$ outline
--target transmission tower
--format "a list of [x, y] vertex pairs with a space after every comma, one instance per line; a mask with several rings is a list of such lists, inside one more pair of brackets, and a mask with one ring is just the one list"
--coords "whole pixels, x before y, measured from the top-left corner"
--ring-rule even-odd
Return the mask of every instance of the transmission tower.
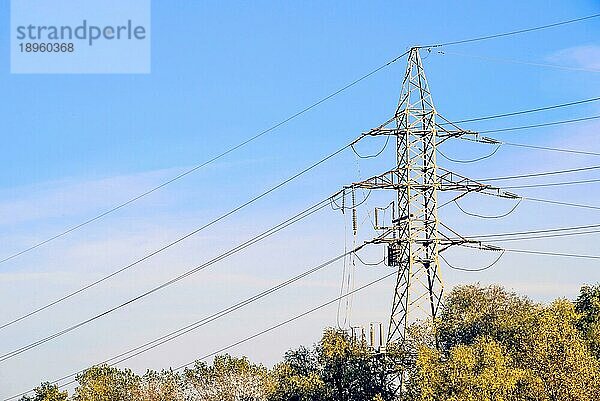
[[[438, 220], [438, 191], [459, 191], [455, 200], [471, 192], [478, 192], [490, 195], [514, 199], [518, 196], [488, 185], [480, 183], [439, 167], [436, 160], [436, 148], [442, 142], [450, 138], [466, 135], [478, 136], [473, 132], [463, 130], [451, 124], [442, 125], [436, 124], [437, 113], [428, 84], [418, 48], [411, 48], [408, 57], [408, 65], [404, 77], [399, 101], [394, 118], [361, 136], [394, 136], [396, 141], [396, 162], [394, 168], [380, 175], [352, 184], [350, 188], [363, 188], [371, 190], [389, 190], [396, 191], [394, 212], [388, 225], [379, 223], [378, 212], [381, 208], [375, 208], [375, 227], [382, 233], [369, 243], [387, 244], [386, 264], [398, 269], [387, 336], [387, 346], [403, 346], [407, 338], [407, 330], [413, 319], [426, 318], [436, 319], [441, 308], [444, 288], [440, 269], [439, 254], [451, 246], [470, 244], [486, 250], [500, 250], [465, 238], [449, 228]], [[443, 233], [442, 226], [450, 235]]]

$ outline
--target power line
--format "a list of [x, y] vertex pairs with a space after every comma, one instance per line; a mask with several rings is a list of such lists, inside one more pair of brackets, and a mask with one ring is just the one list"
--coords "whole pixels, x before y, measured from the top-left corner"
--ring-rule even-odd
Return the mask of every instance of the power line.
[[[220, 217], [179, 239], [128, 265], [110, 274], [71, 293], [20, 317], [2, 325], [0, 329], [4, 328], [44, 310], [84, 291], [120, 273], [125, 270], [130, 268], [178, 243], [217, 222], [234, 213], [244, 207], [267, 195], [269, 193], [282, 186], [332, 157], [339, 153], [354, 143], [352, 143], [316, 163], [294, 176], [266, 192], [252, 199], [248, 202]], [[563, 202], [547, 201], [552, 203], [567, 204]], [[586, 206], [576, 205], [580, 207], [584, 207], [597, 208], [592, 206]], [[544, 174], [557, 174], [558, 172]], [[495, 179], [505, 179], [506, 177]], [[580, 171], [584, 169], [576, 169]]]
[[243, 339], [204, 356], [194, 361], [175, 368], [174, 370], [180, 370], [195, 363], [197, 361], [206, 359], [251, 340], [292, 322], [326, 307], [339, 301], [339, 300], [354, 294], [380, 282], [381, 282], [388, 278], [397, 275], [396, 271], [370, 282], [347, 293], [339, 296], [329, 301], [291, 318], [285, 321]]
[[595, 234], [600, 233], [600, 230], [588, 230], [590, 231], [585, 231], [562, 233], [550, 234], [542, 235], [530, 236], [507, 238], [503, 238], [481, 241], [486, 243], [495, 242], [505, 242], [516, 241], [531, 240], [548, 238], [552, 238], [583, 235]]
[[447, 259], [441, 254], [439, 255], [441, 259], [445, 262], [447, 266], [454, 270], [462, 271], [467, 272], [479, 272], [491, 269], [492, 268], [497, 264], [504, 255], [505, 253], [503, 250], [500, 255], [490, 264], [486, 266], [478, 268], [468, 268], [455, 266], [449, 263]]
[[526, 114], [544, 111], [589, 103], [599, 101], [600, 97], [590, 98], [581, 100], [546, 106], [535, 108], [517, 111], [491, 115], [480, 117], [471, 118], [454, 121], [451, 123], [440, 123], [439, 125], [459, 124], [464, 123], [474, 122], [495, 119], [513, 116]]
[[438, 51], [437, 53], [443, 55], [453, 55], [461, 57], [468, 57], [486, 61], [502, 62], [534, 66], [552, 68], [571, 71], [580, 71], [585, 72], [600, 73], [600, 69], [594, 69], [582, 67], [578, 67], [558, 65], [552, 64], [511, 59], [503, 58], [499, 58], [479, 55], [475, 55], [462, 53], [442, 51]]
[[173, 183], [241, 148], [291, 121], [313, 109], [332, 98], [347, 90], [396, 62], [406, 55], [410, 51], [407, 51], [383, 64], [364, 75], [295, 113], [251, 137], [192, 168], [189, 169], [162, 183], [140, 194], [97, 215], [44, 240], [12, 254], [0, 260], [0, 264], [6, 262], [64, 236], [83, 227], [125, 207]]
[[354, 145], [350, 145], [353, 152], [358, 157], [362, 159], [366, 159], [375, 158], [379, 156], [384, 152], [388, 145], [390, 140], [391, 136], [388, 135], [382, 148], [376, 153], [368, 155], [361, 155], [356, 149]]
[[534, 234], [547, 233], [569, 231], [580, 230], [594, 228], [600, 228], [600, 224], [591, 224], [589, 225], [584, 225], [567, 227], [553, 228], [549, 229], [531, 230], [514, 232], [506, 233], [484, 234], [472, 235], [468, 235], [469, 238], [476, 238], [480, 239], [483, 238], [513, 236]]
[[[105, 360], [95, 365], [100, 365], [109, 364], [109, 366], [113, 366], [135, 357], [203, 326], [232, 313], [275, 292], [292, 284], [317, 272], [351, 254], [356, 253], [366, 245], [360, 245], [354, 249], [327, 261], [262, 292], [219, 311], [176, 330], [136, 347]], [[52, 381], [51, 384], [57, 384], [62, 381], [73, 377], [85, 371], [84, 369]], [[27, 392], [7, 399], [10, 400], [25, 395]], [[71, 382], [60, 387], [73, 383]]]
[[482, 181], [486, 182], [517, 179], [536, 177], [552, 175], [565, 174], [578, 172], [595, 170], [600, 169], [600, 165], [595, 165], [591, 166], [576, 168], [560, 170], [556, 170], [534, 173], [523, 174], [517, 175], [508, 176], [494, 177], [480, 179], [477, 181]]
[[600, 256], [596, 255], [573, 254], [571, 253], [550, 252], [540, 251], [527, 250], [517, 249], [503, 249], [507, 252], [538, 255], [563, 257], [576, 258], [585, 259], [600, 260]]
[[600, 206], [581, 204], [569, 202], [558, 201], [545, 199], [526, 197], [522, 197], [522, 199], [535, 202], [545, 203], [572, 207], [589, 209], [596, 210], [600, 210]]
[[[596, 210], [600, 210], [600, 206], [570, 202], [561, 201], [553, 200], [538, 198], [528, 197], [517, 195], [519, 200], [523, 200], [535, 202], [551, 204], [565, 206], [588, 209]], [[475, 217], [486, 218], [500, 218], [505, 217], [516, 209], [515, 207], [509, 211], [509, 213], [498, 216], [486, 216], [469, 213], [464, 210], [459, 206], [459, 209], [464, 213]], [[458, 205], [456, 198], [444, 203], [441, 207], [453, 202]]]
[[[538, 255], [551, 256], [564, 257], [584, 259], [600, 260], [600, 255], [592, 255], [580, 254], [568, 253], [554, 252], [540, 251], [519, 249], [501, 248], [500, 249], [506, 252], [517, 253]], [[460, 246], [468, 248], [476, 248], [472, 245], [466, 244], [461, 244]]]
[[418, 46], [421, 48], [432, 48], [455, 45], [487, 40], [530, 32], [547, 29], [559, 26], [580, 22], [595, 18], [600, 17], [600, 13], [577, 18], [575, 19], [565, 20], [554, 23], [533, 27], [496, 34], [489, 35], [466, 39], [446, 42], [442, 43], [424, 46]]
[[[371, 286], [383, 281], [388, 278], [395, 276], [397, 272], [393, 272], [380, 278], [370, 282], [345, 294], [343, 294], [331, 300], [319, 305], [293, 317], [250, 336], [198, 358], [193, 361], [172, 369], [176, 371], [195, 364], [195, 362], [205, 360], [211, 357], [219, 354], [270, 332], [326, 307], [333, 304], [346, 297], [350, 296]], [[6, 399], [3, 401], [9, 401], [27, 394], [23, 393]], [[77, 382], [74, 380], [59, 386], [61, 388]], [[121, 360], [110, 365], [113, 366], [125, 360]], [[64, 378], [73, 377], [71, 375]]]
[[503, 186], [502, 189], [524, 189], [531, 188], [550, 187], [555, 186], [576, 185], [594, 183], [600, 182], [600, 179], [591, 179], [589, 180], [569, 181], [563, 182], [559, 182], [540, 184], [521, 185], [515, 186]]
[[306, 209], [285, 221], [242, 243], [232, 248], [226, 252], [170, 280], [120, 304], [94, 316], [76, 324], [36, 341], [4, 354], [0, 356], [0, 362], [4, 361], [43, 344], [77, 329], [148, 296], [198, 272], [256, 243], [265, 239], [291, 225], [311, 215], [324, 208], [329, 206], [329, 198], [326, 199]]
[[545, 123], [530, 125], [511, 127], [505, 128], [480, 131], [478, 133], [482, 134], [491, 133], [496, 133], [510, 131], [524, 130], [528, 129], [544, 127], [558, 125], [567, 124], [598, 119], [600, 118], [600, 115], [593, 116], [585, 117], [575, 119], [563, 120]]
[[[499, 143], [504, 146], [509, 146], [527, 148], [542, 150], [553, 151], [567, 153], [579, 154], [586, 155], [596, 156], [600, 156], [600, 152], [585, 151], [579, 150], [560, 148], [553, 147], [539, 146], [527, 144], [507, 142], [502, 142]], [[463, 138], [466, 139], [468, 138]]]
[[459, 210], [463, 213], [469, 216], [474, 217], [485, 219], [500, 219], [508, 216], [514, 212], [521, 203], [523, 199], [519, 199], [513, 207], [507, 212], [503, 214], [499, 215], [483, 215], [470, 212], [466, 211], [458, 202], [458, 199], [454, 199], [453, 201]]
[[494, 156], [500, 149], [502, 145], [503, 144], [498, 144], [494, 150], [490, 153], [486, 155], [477, 158], [465, 160], [466, 159], [455, 159], [448, 156], [438, 149], [437, 152], [448, 161], [456, 163], [462, 163], [464, 164], [478, 162], [489, 158]]
[[[502, 252], [500, 256], [489, 265], [485, 267], [472, 269], [452, 266], [441, 254], [440, 256], [449, 267], [455, 270], [470, 272], [479, 272], [490, 269], [495, 266], [506, 252], [515, 253], [538, 255], [547, 256], [553, 256], [562, 257], [583, 259], [600, 260], [600, 255], [595, 255], [577, 254], [569, 253], [553, 252], [517, 249], [501, 248], [500, 249]], [[468, 248], [475, 248], [474, 246], [466, 244], [461, 244], [460, 246]]]
[[[596, 210], [600, 210], [600, 206], [570, 202], [538, 198], [515, 195], [518, 199], [523, 200], [535, 202], [551, 204], [565, 206], [588, 209]], [[460, 211], [468, 215], [475, 217], [491, 219], [497, 218], [501, 218], [505, 217], [513, 212], [518, 204], [509, 211], [509, 212], [499, 216], [487, 216], [470, 213], [466, 211], [456, 202], [459, 198], [451, 199], [440, 206], [441, 208], [451, 203], [455, 203], [458, 207]], [[473, 193], [479, 193], [478, 191]], [[481, 194], [488, 195], [483, 193]]]
[[[577, 226], [550, 229], [532, 230], [518, 232], [475, 235], [470, 235], [464, 236], [470, 239], [476, 240], [483, 243], [490, 243], [514, 241], [530, 240], [581, 235], [584, 235], [600, 233], [600, 224], [595, 224], [591, 225]], [[461, 239], [457, 237], [453, 239]]]
[[164, 251], [194, 235], [226, 218], [266, 196], [280, 188], [335, 156], [351, 146], [351, 144], [346, 145], [285, 180], [231, 210], [187, 234], [148, 254], [125, 266], [101, 278], [47, 304], [8, 322], [0, 325], [0, 330], [29, 317], [62, 302], [95, 286], [115, 276]]

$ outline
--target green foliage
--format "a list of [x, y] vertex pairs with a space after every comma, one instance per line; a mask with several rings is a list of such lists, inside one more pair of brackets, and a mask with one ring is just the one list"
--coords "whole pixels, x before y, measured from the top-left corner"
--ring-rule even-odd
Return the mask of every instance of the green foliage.
[[181, 376], [171, 370], [159, 372], [149, 370], [141, 379], [135, 399], [139, 401], [181, 401], [185, 399], [184, 382]]
[[268, 372], [265, 367], [250, 363], [246, 357], [238, 358], [226, 354], [215, 357], [213, 366], [198, 361], [192, 369], [186, 369], [184, 373], [185, 380], [196, 399], [208, 401], [259, 401], [266, 400], [270, 388]]
[[[420, 349], [412, 385], [417, 389], [415, 400], [554, 400], [566, 400], [579, 401], [600, 399], [600, 365], [577, 326], [589, 322], [578, 313], [574, 304], [565, 300], [558, 300], [548, 306], [537, 305], [497, 287], [482, 288], [475, 286], [458, 287], [449, 295], [437, 329], [441, 345], [441, 351], [425, 346]], [[580, 304], [589, 305], [588, 298]], [[582, 289], [582, 294], [589, 294]]]
[[321, 376], [321, 371], [316, 351], [301, 346], [299, 349], [286, 352], [283, 363], [276, 365], [271, 372], [271, 378], [273, 385], [272, 389], [268, 397], [269, 401], [307, 401], [324, 399], [326, 392], [326, 388]]
[[391, 399], [391, 392], [388, 386], [386, 371], [387, 359], [371, 354], [365, 345], [351, 341], [345, 332], [327, 329], [318, 345], [312, 350], [303, 347], [297, 350], [286, 353], [285, 360], [282, 364], [277, 365], [273, 371], [275, 390], [270, 394], [269, 401], [366, 401]]
[[389, 397], [391, 393], [387, 386], [385, 370], [386, 362], [377, 356], [371, 355], [364, 344], [351, 341], [345, 332], [329, 329], [325, 331], [321, 341], [317, 347], [318, 359], [322, 369], [322, 378], [327, 388], [328, 399], [338, 401], [370, 401], [378, 394], [385, 397]]
[[515, 367], [512, 361], [500, 344], [490, 338], [478, 338], [472, 345], [459, 345], [451, 349], [447, 358], [443, 358], [439, 352], [429, 348], [425, 348], [421, 351], [417, 362], [418, 366], [416, 379], [420, 384], [420, 393], [416, 400], [430, 401], [442, 399], [447, 401], [480, 400], [527, 400], [518, 396], [532, 392], [531, 388], [539, 384], [536, 379], [531, 377], [528, 371]]
[[582, 332], [596, 358], [600, 359], [600, 284], [593, 286], [586, 286], [582, 287], [580, 294], [575, 304], [576, 310], [580, 315], [577, 325], [578, 329]]
[[565, 300], [557, 300], [548, 307], [544, 308], [535, 316], [535, 330], [530, 333], [529, 337], [525, 343], [526, 351], [519, 363], [528, 368], [542, 381], [544, 386], [543, 393], [549, 400], [585, 400], [600, 399], [600, 363], [592, 354], [583, 337], [576, 327], [579, 317], [573, 304]]
[[[583, 287], [575, 302], [559, 299], [548, 305], [540, 305], [495, 286], [483, 287], [470, 285], [455, 288], [447, 297], [439, 321], [417, 322], [410, 327], [406, 344], [387, 347], [385, 356], [371, 351], [362, 343], [354, 341], [343, 331], [326, 329], [319, 343], [310, 348], [303, 347], [286, 352], [282, 362], [269, 369], [252, 363], [245, 357], [217, 356], [210, 365], [200, 361], [180, 374], [172, 371], [149, 371], [141, 377], [130, 371], [107, 366], [96, 366], [77, 376], [78, 385], [71, 401], [393, 401], [398, 382], [391, 381], [391, 374], [403, 373], [402, 401], [581, 401], [600, 400], [600, 285]], [[69, 395], [48, 382], [35, 389], [35, 395], [23, 397], [20, 401], [67, 401]]]
[[522, 344], [524, 338], [534, 329], [533, 317], [536, 312], [537, 306], [527, 299], [505, 291], [501, 287], [493, 286], [482, 288], [472, 285], [455, 288], [447, 297], [438, 328], [438, 334], [441, 346], [444, 351], [448, 351], [458, 345], [470, 345], [476, 342], [478, 338], [487, 337], [497, 340], [512, 351], [518, 351]]
[[282, 363], [275, 366], [271, 373], [271, 377], [274, 384], [271, 391], [268, 396], [269, 401], [308, 401], [325, 399], [326, 389], [325, 384], [318, 373], [314, 372], [309, 372], [305, 374], [301, 374], [287, 363]]
[[68, 398], [68, 394], [66, 391], [62, 392], [59, 390], [58, 386], [47, 382], [42, 384], [34, 390], [35, 395], [33, 397], [25, 396], [20, 399], [20, 401], [66, 401]]
[[123, 401], [137, 401], [136, 396], [139, 392], [140, 378], [128, 369], [122, 370], [104, 365], [93, 367], [78, 375], [76, 379], [79, 384], [75, 391], [73, 401], [112, 401], [116, 400]]

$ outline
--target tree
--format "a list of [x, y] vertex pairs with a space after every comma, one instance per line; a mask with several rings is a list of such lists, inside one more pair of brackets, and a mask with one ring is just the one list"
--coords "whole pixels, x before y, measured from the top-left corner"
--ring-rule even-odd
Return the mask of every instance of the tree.
[[346, 332], [333, 329], [326, 329], [319, 343], [312, 350], [302, 347], [297, 350], [286, 353], [284, 361], [273, 369], [272, 374], [274, 381], [274, 390], [268, 398], [272, 401], [359, 401], [388, 400], [392, 399], [392, 393], [388, 385], [387, 374], [389, 373], [387, 359], [370, 352], [364, 343], [353, 341]]
[[435, 349], [427, 348], [422, 349], [417, 360], [417, 376], [413, 378], [414, 383], [420, 390], [414, 400], [428, 401], [443, 400], [447, 401], [528, 400], [532, 398], [522, 397], [526, 394], [534, 394], [539, 381], [526, 370], [515, 367], [512, 361], [500, 344], [490, 338], [480, 337], [472, 345], [459, 345], [451, 349], [447, 358], [443, 358], [441, 353]]
[[528, 338], [523, 341], [525, 351], [518, 363], [532, 371], [543, 382], [543, 392], [550, 400], [573, 401], [584, 401], [600, 399], [600, 364], [591, 353], [584, 338], [576, 327], [579, 317], [572, 302], [565, 300], [557, 300], [547, 307], [540, 310], [535, 319], [535, 329], [530, 332]]
[[296, 371], [287, 363], [282, 363], [275, 366], [271, 373], [273, 383], [273, 387], [268, 396], [268, 400], [273, 401], [311, 401], [326, 400], [326, 389], [325, 384], [318, 373], [312, 372], [305, 374], [300, 374]]
[[[557, 300], [548, 306], [538, 305], [495, 286], [484, 288], [476, 286], [457, 287], [449, 294], [437, 328], [441, 346], [441, 351], [427, 345], [420, 348], [412, 385], [418, 390], [413, 393], [413, 400], [500, 400], [579, 401], [600, 399], [600, 368], [578, 326], [593, 319], [582, 317], [573, 303], [566, 300]], [[586, 295], [581, 298], [580, 309], [593, 310], [590, 306], [584, 309], [581, 305], [594, 305]]]
[[75, 390], [74, 401], [112, 401], [116, 400], [123, 401], [137, 401], [136, 395], [139, 394], [140, 378], [129, 369], [121, 370], [105, 365], [93, 367], [76, 376], [76, 379], [79, 385]]
[[390, 398], [392, 392], [389, 388], [385, 368], [387, 364], [383, 357], [372, 355], [364, 342], [352, 341], [346, 332], [331, 329], [327, 329], [317, 347], [318, 360], [322, 368], [322, 379], [328, 388], [327, 393], [330, 399], [336, 401], [371, 401], [378, 394], [386, 399]]
[[325, 399], [326, 387], [321, 377], [321, 369], [316, 351], [305, 347], [301, 347], [296, 350], [291, 350], [286, 352], [283, 362], [275, 366], [271, 372], [273, 386], [268, 398], [271, 401], [313, 401]]
[[593, 286], [583, 286], [580, 291], [580, 294], [575, 303], [576, 312], [580, 314], [577, 324], [577, 328], [582, 332], [596, 358], [600, 361], [600, 284]]
[[48, 382], [44, 382], [39, 386], [34, 389], [35, 394], [33, 397], [27, 396], [23, 396], [19, 401], [66, 401], [68, 398], [68, 394], [66, 391], [62, 392], [59, 389], [59, 387]]
[[321, 370], [315, 349], [309, 349], [305, 347], [301, 347], [296, 350], [287, 351], [284, 357], [284, 361], [273, 368], [270, 374], [273, 385], [268, 397], [269, 401], [313, 401], [325, 399], [326, 389], [325, 384], [321, 378]]
[[148, 370], [145, 375], [141, 377], [140, 383], [135, 398], [138, 401], [181, 401], [185, 400], [184, 382], [181, 376], [171, 370], [164, 370], [159, 372]]
[[187, 385], [197, 399], [205, 401], [262, 401], [267, 399], [269, 384], [269, 378], [265, 367], [250, 363], [246, 357], [238, 358], [226, 354], [215, 357], [212, 367], [198, 360], [193, 369], [185, 369], [184, 376]]
[[510, 350], [518, 352], [527, 333], [534, 329], [534, 317], [537, 307], [528, 299], [506, 291], [499, 286], [481, 287], [474, 285], [467, 285], [455, 288], [446, 298], [440, 321], [437, 329], [441, 347], [445, 351], [449, 351], [453, 346], [474, 344], [478, 338], [487, 337], [497, 340]]
[[[447, 295], [439, 320], [417, 322], [409, 327], [405, 344], [388, 344], [385, 355], [374, 352], [363, 342], [354, 340], [344, 331], [326, 328], [320, 341], [311, 348], [303, 347], [286, 352], [283, 361], [270, 370], [245, 358], [226, 355], [216, 356], [211, 366], [199, 361], [181, 374], [171, 371], [149, 371], [141, 377], [126, 369], [122, 370], [104, 365], [90, 368], [75, 378], [78, 382], [72, 401], [390, 401], [395, 399], [394, 384], [390, 380], [392, 373], [403, 373], [402, 401], [581, 401], [600, 400], [600, 285], [583, 287], [576, 302], [559, 299], [548, 305], [538, 304], [496, 286], [484, 287], [469, 285], [456, 288]], [[20, 401], [67, 401], [69, 396], [55, 385], [44, 383], [35, 390], [35, 395], [23, 397]]]

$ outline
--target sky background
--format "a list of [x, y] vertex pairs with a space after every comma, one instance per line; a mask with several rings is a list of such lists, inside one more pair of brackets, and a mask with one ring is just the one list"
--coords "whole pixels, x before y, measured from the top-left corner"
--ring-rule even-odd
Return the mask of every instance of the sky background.
[[[152, 2], [152, 74], [143, 75], [10, 75], [9, 1], [0, 4], [0, 125], [3, 165], [0, 171], [0, 258], [46, 238], [126, 200], [252, 136], [399, 55], [413, 45], [436, 43], [519, 29], [598, 13], [600, 2], [579, 0], [566, 2], [432, 2], [412, 6], [399, 2]], [[292, 175], [389, 118], [394, 112], [405, 67], [403, 59], [242, 149], [97, 222], [0, 266], [0, 321], [4, 323], [107, 274], [224, 213]], [[177, 284], [50, 343], [0, 363], [0, 397], [6, 397], [73, 372], [190, 323], [342, 253], [353, 241], [347, 216], [326, 209], [263, 242]], [[447, 48], [422, 55], [437, 112], [454, 120], [532, 108], [597, 97], [600, 89], [600, 58], [600, 18], [553, 29]], [[337, 191], [342, 186], [389, 169], [395, 163], [391, 145], [378, 159], [358, 160], [349, 150], [233, 216], [96, 288], [0, 332], [0, 354], [7, 352], [87, 318], [174, 277]], [[343, 265], [338, 263], [282, 291], [124, 364], [138, 372], [178, 366], [338, 296]], [[466, 283], [496, 283], [543, 303], [557, 297], [575, 298], [581, 285], [600, 281], [597, 261], [508, 254], [491, 270], [480, 273], [457, 272], [441, 265], [447, 288]], [[465, 216], [452, 205], [439, 211], [441, 220], [463, 234], [484, 234], [600, 223], [600, 211], [524, 202], [506, 219], [483, 220]], [[440, 165], [476, 179], [600, 164], [597, 157], [504, 147], [493, 157], [475, 164], [458, 164], [439, 158]], [[279, 360], [286, 349], [316, 342], [324, 327], [336, 325], [335, 305], [230, 351], [269, 365]], [[506, 141], [598, 151], [598, 120], [581, 123], [493, 135]], [[388, 280], [355, 296], [350, 321], [357, 326], [388, 319], [393, 282]], [[464, 125], [467, 129], [482, 130], [600, 115], [600, 103], [581, 106]], [[506, 243], [514, 248], [600, 255], [596, 235]], [[519, 190], [524, 195], [600, 206], [599, 184]], [[514, 206], [511, 201], [474, 196], [460, 203], [466, 210], [487, 215], [502, 214]], [[497, 256], [460, 249], [448, 251], [447, 259], [460, 267], [481, 267]], [[490, 153], [490, 147], [462, 142], [445, 144], [443, 150], [450, 157], [468, 159]], [[373, 235], [368, 218], [373, 207], [386, 204], [384, 196], [373, 196], [359, 211], [359, 242]], [[356, 265], [356, 286], [369, 282], [390, 270]], [[515, 185], [599, 177], [593, 172], [510, 182]], [[358, 144], [361, 153], [377, 152], [383, 144], [381, 137]], [[368, 262], [381, 259], [383, 248], [371, 248], [363, 255]], [[551, 68], [490, 59], [498, 59], [565, 66], [582, 70]]]

